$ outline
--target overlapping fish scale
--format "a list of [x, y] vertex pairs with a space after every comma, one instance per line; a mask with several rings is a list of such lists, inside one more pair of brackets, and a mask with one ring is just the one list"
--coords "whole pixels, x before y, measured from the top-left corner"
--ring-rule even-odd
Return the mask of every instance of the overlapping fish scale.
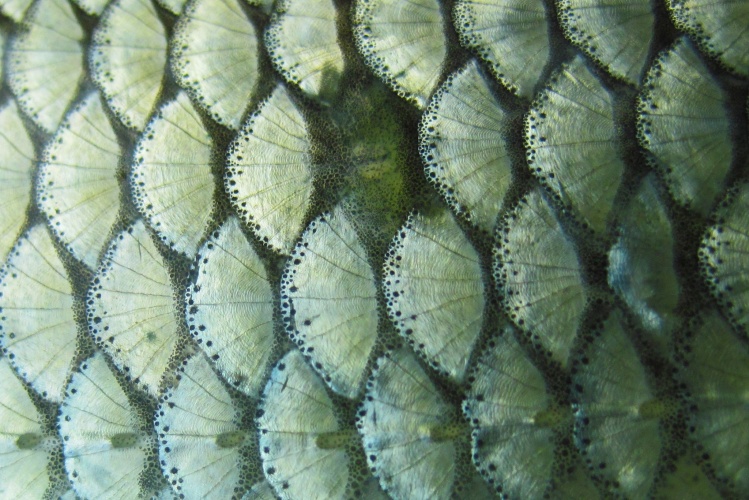
[[164, 242], [172, 248], [192, 258], [207, 229], [213, 210], [214, 192], [216, 188], [212, 171], [213, 151], [213, 141], [200, 116], [185, 92], [179, 92], [175, 98], [162, 105], [152, 118], [137, 144], [131, 174], [131, 183], [134, 201], [137, 207]]
[[47, 133], [53, 133], [60, 123], [68, 106], [75, 98], [80, 80], [84, 75], [84, 48], [82, 44], [86, 35], [78, 21], [72, 7], [67, 0], [36, 0], [24, 16], [21, 31], [12, 41], [5, 55], [9, 86], [18, 100], [19, 106], [32, 121]]
[[459, 0], [456, 4], [454, 15], [455, 27], [460, 37], [461, 44], [473, 50], [488, 63], [495, 77], [511, 91], [525, 98], [531, 98], [551, 57], [551, 42], [548, 23], [548, 13], [543, 1], [531, 0]]
[[189, 330], [226, 380], [251, 397], [258, 397], [267, 376], [271, 355], [275, 344], [273, 319], [274, 299], [270, 282], [264, 265], [241, 231], [238, 219], [231, 217], [206, 241], [196, 258], [197, 276], [187, 293], [186, 313]]
[[106, 115], [98, 92], [91, 92], [70, 112], [46, 148], [40, 165], [37, 192], [38, 204], [47, 217], [50, 225], [56, 236], [65, 244], [72, 254], [91, 269], [95, 268], [120, 209], [120, 186], [117, 178], [123, 153], [117, 137]]
[[26, 213], [32, 197], [34, 167], [36, 156], [34, 145], [22, 121], [19, 110], [15, 102], [11, 100], [5, 103], [0, 110], [0, 142], [3, 152], [0, 162], [0, 196], [3, 201], [0, 205], [0, 262], [4, 262], [21, 231], [26, 217]]
[[206, 359], [200, 352], [179, 366], [176, 385], [168, 389], [162, 397], [154, 418], [154, 423], [159, 439], [159, 457], [162, 469], [176, 494], [185, 499], [214, 498], [228, 498], [240, 488], [240, 477], [241, 448], [246, 447], [255, 429], [242, 429], [239, 410]]
[[383, 280], [388, 313], [403, 337], [436, 368], [454, 379], [463, 380], [468, 362], [482, 328], [486, 303], [479, 256], [448, 211], [442, 209], [433, 214], [413, 214], [391, 244], [383, 271]]
[[[379, 317], [375, 274], [368, 260], [363, 246], [351, 222], [341, 208], [337, 207], [332, 213], [326, 213], [317, 218], [308, 226], [290, 257], [281, 284], [281, 302], [288, 332], [333, 390], [353, 399], [360, 393], [366, 378], [365, 370], [377, 338]], [[337, 257], [331, 258], [331, 252], [335, 252]]]
[[152, 395], [157, 396], [160, 392], [164, 377], [171, 364], [179, 333], [179, 317], [177, 313], [173, 287], [168, 269], [143, 222], [139, 220], [115, 235], [93, 280], [87, 296], [87, 318], [90, 331], [96, 341], [112, 358], [116, 366]]
[[511, 186], [512, 180], [513, 155], [507, 143], [508, 135], [513, 116], [497, 99], [482, 73], [476, 61], [472, 61], [463, 68], [450, 75], [447, 80], [434, 95], [427, 110], [422, 117], [420, 129], [420, 152], [428, 179], [434, 183], [453, 211], [464, 216], [471, 222], [487, 232], [491, 232]]
[[358, 0], [355, 5], [354, 24], [354, 39], [368, 66], [400, 96], [422, 109], [427, 105], [429, 98], [438, 85], [447, 54], [447, 41], [444, 33], [442, 7], [437, 0], [415, 0], [401, 3], [395, 0]]
[[635, 86], [639, 85], [648, 60], [649, 52], [655, 33], [656, 23], [656, 16], [653, 5], [647, 0], [557, 0], [558, 15], [566, 36], [569, 40], [612, 74]]
[[344, 68], [343, 54], [338, 44], [337, 33], [337, 13], [335, 3], [331, 0], [277, 0], [274, 9], [274, 15], [265, 36], [266, 45], [273, 64], [287, 82], [300, 87], [304, 93], [325, 104], [330, 104], [338, 93], [340, 81]]
[[0, 274], [0, 346], [24, 379], [45, 398], [58, 403], [62, 398], [65, 384], [72, 370], [77, 350], [78, 326], [76, 322], [74, 308], [75, 302], [74, 293], [68, 273], [57, 252], [53, 240], [44, 224], [36, 224], [20, 237]]
[[283, 85], [278, 85], [271, 94], [247, 119], [229, 147], [224, 181], [225, 189], [233, 206], [245, 224], [263, 241], [281, 253], [288, 254], [301, 233], [308, 210], [313, 189], [313, 173], [308, 126], [302, 112]]
[[190, 2], [180, 18], [171, 40], [171, 53], [172, 71], [179, 84], [187, 90], [195, 103], [210, 113], [217, 122], [232, 129], [238, 129], [243, 115], [259, 79], [259, 43], [254, 25], [243, 10], [238, 0], [195, 0]]
[[526, 118], [525, 125], [525, 137], [529, 167], [533, 173], [541, 182], [565, 206], [570, 206], [579, 214], [583, 221], [599, 234], [605, 233], [625, 169], [625, 164], [619, 154], [618, 125], [615, 120], [613, 96], [587, 67], [583, 58], [578, 55], [571, 63], [564, 65], [546, 84], [545, 88], [537, 97]]
[[101, 90], [115, 116], [127, 127], [140, 131], [144, 129], [161, 91], [167, 60], [167, 42], [165, 29], [151, 0], [112, 0], [101, 17], [94, 32], [89, 50], [89, 64], [92, 78]]
[[648, 72], [638, 104], [638, 140], [654, 156], [655, 166], [662, 174], [673, 196], [678, 202], [706, 215], [725, 186], [726, 179], [732, 160], [731, 124], [727, 112], [727, 100], [723, 90], [688, 40], [682, 37], [670, 48], [660, 53], [658, 58]]
[[705, 0], [669, 0], [668, 4], [675, 23], [679, 28], [687, 32], [694, 38], [705, 53], [716, 58], [733, 71], [745, 77], [749, 76], [749, 34], [745, 28], [749, 21], [749, 5], [741, 1], [724, 0], [716, 2]]

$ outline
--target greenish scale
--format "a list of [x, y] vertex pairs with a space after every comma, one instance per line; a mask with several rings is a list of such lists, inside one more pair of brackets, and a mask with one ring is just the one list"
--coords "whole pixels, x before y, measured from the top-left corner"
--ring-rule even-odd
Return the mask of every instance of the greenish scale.
[[35, 448], [41, 443], [43, 439], [42, 435], [35, 433], [24, 433], [19, 436], [16, 441], [16, 445], [19, 449], [24, 450], [30, 450]]
[[216, 436], [216, 445], [220, 448], [234, 448], [239, 446], [243, 444], [245, 439], [246, 433], [240, 430], [235, 430], [222, 433]]
[[138, 442], [139, 435], [135, 433], [121, 433], [113, 435], [110, 439], [113, 448], [118, 449], [131, 448], [135, 446]]
[[470, 427], [466, 424], [462, 422], [452, 422], [445, 424], [440, 424], [432, 426], [427, 426], [421, 429], [423, 434], [429, 437], [430, 440], [436, 443], [455, 440], [464, 437], [468, 437], [470, 434]]
[[359, 436], [355, 430], [341, 430], [339, 431], [334, 431], [322, 433], [317, 436], [315, 440], [315, 443], [318, 448], [327, 450], [332, 449], [338, 449], [345, 448]]
[[638, 409], [638, 415], [645, 419], [659, 419], [664, 417], [670, 413], [674, 408], [673, 402], [656, 398], [647, 401], [641, 404]]

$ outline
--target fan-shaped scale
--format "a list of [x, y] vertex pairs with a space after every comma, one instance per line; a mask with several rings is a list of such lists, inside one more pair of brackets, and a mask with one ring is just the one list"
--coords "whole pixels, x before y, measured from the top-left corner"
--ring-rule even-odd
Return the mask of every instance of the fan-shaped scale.
[[13, 100], [9, 100], [5, 105], [0, 108], [0, 149], [3, 153], [0, 157], [0, 210], [0, 263], [4, 262], [16, 240], [25, 221], [25, 214], [32, 196], [32, 172], [35, 162], [35, 153], [34, 146], [22, 122], [17, 106]]
[[651, 173], [644, 181], [621, 215], [617, 241], [609, 252], [608, 283], [638, 317], [642, 326], [661, 340], [667, 340], [675, 321], [674, 311], [679, 299], [679, 285], [674, 267], [674, 238], [671, 223], [654, 185], [655, 180]]
[[139, 476], [145, 465], [146, 456], [150, 447], [149, 436], [142, 431], [137, 414], [117, 380], [109, 368], [101, 352], [97, 352], [94, 356], [84, 361], [79, 371], [74, 373], [67, 387], [66, 395], [60, 410], [58, 425], [63, 441], [63, 454], [68, 475], [78, 496], [84, 498], [131, 498], [140, 491]]
[[732, 161], [731, 127], [727, 114], [725, 97], [720, 87], [689, 42], [682, 38], [671, 48], [661, 53], [648, 74], [639, 99], [638, 137], [642, 145], [652, 153], [675, 200], [703, 214], [707, 213], [724, 186], [726, 177]]
[[471, 62], [462, 69], [452, 74], [435, 95], [422, 119], [420, 129], [420, 151], [428, 178], [434, 182], [452, 210], [465, 215], [475, 225], [488, 232], [492, 231], [496, 219], [512, 181], [511, 156], [504, 138], [510, 126], [511, 116], [500, 106], [483, 77], [475, 60]]
[[591, 469], [606, 480], [616, 484], [623, 495], [633, 498], [644, 498], [653, 484], [662, 443], [659, 431], [659, 419], [664, 416], [667, 404], [655, 397], [649, 384], [647, 375], [634, 347], [622, 325], [620, 314], [614, 311], [608, 318], [599, 332], [593, 335], [592, 342], [576, 361], [572, 372], [573, 396], [576, 418], [575, 439]]
[[440, 79], [447, 54], [447, 41], [445, 36], [441, 8], [438, 0], [413, 0], [406, 2], [391, 0], [357, 0], [354, 15], [354, 39], [368, 66], [398, 94], [421, 109], [425, 108]]
[[195, 102], [209, 112], [216, 121], [232, 129], [239, 129], [243, 115], [259, 77], [258, 42], [255, 29], [237, 0], [195, 0], [189, 3], [176, 28], [172, 43], [172, 70], [180, 85], [189, 91]]
[[564, 233], [553, 211], [538, 190], [534, 190], [522, 199], [497, 232], [498, 240], [494, 250], [494, 275], [504, 297], [505, 308], [515, 323], [539, 341], [544, 348], [550, 351], [553, 359], [566, 365], [586, 304], [586, 294], [579, 261], [572, 243]]
[[156, 0], [159, 5], [173, 14], [179, 17], [184, 7], [188, 0]]
[[189, 257], [194, 257], [197, 247], [205, 232], [213, 209], [214, 179], [211, 169], [213, 146], [212, 140], [186, 93], [180, 92], [176, 98], [164, 104], [154, 116], [136, 146], [135, 159], [131, 175], [134, 196], [136, 205], [152, 227], [166, 244]]
[[677, 27], [689, 33], [699, 44], [701, 49], [709, 55], [718, 59], [727, 67], [743, 76], [749, 76], [749, 31], [745, 28], [749, 23], [749, 5], [742, 0], [669, 0], [668, 4]]
[[257, 397], [263, 387], [274, 343], [273, 326], [273, 293], [263, 264], [242, 233], [238, 219], [231, 217], [209, 239], [202, 247], [197, 258], [199, 271], [196, 281], [189, 290], [187, 304], [187, 322], [192, 334], [197, 337], [202, 348], [215, 363], [223, 377], [239, 389], [252, 397]]
[[554, 75], [534, 103], [525, 120], [525, 138], [529, 165], [534, 175], [566, 206], [572, 206], [584, 222], [600, 233], [605, 232], [625, 167], [624, 163], [618, 154], [617, 127], [614, 119], [612, 98], [599, 81], [588, 69], [583, 58], [579, 56]]
[[455, 6], [454, 23], [460, 37], [461, 44], [473, 50], [488, 63], [495, 77], [511, 91], [526, 99], [531, 97], [550, 59], [550, 41], [546, 9], [543, 1], [537, 0], [459, 0]]
[[164, 472], [176, 494], [185, 499], [212, 498], [230, 498], [240, 482], [240, 448], [250, 434], [238, 426], [238, 413], [228, 393], [201, 353], [197, 354], [184, 363], [178, 370], [179, 381], [175, 387], [167, 390], [156, 413], [155, 424], [159, 438], [159, 458]]
[[17, 98], [20, 108], [37, 125], [48, 133], [53, 133], [57, 128], [70, 102], [75, 98], [79, 81], [83, 75], [83, 49], [82, 44], [85, 34], [78, 22], [71, 6], [66, 0], [37, 0], [29, 10], [24, 19], [20, 33], [13, 39], [6, 54], [6, 60], [9, 86]]
[[737, 492], [749, 491], [749, 471], [746, 466], [745, 451], [749, 446], [749, 422], [746, 409], [749, 402], [747, 391], [749, 384], [749, 351], [745, 343], [740, 341], [733, 333], [729, 325], [716, 313], [709, 313], [689, 344], [690, 348], [686, 358], [687, 362], [680, 372], [689, 394], [689, 402], [696, 406], [689, 418], [689, 423], [693, 438], [702, 448], [719, 478], [728, 480]]
[[120, 204], [120, 193], [117, 172], [122, 152], [114, 131], [105, 113], [98, 93], [92, 92], [70, 112], [45, 150], [42, 162], [39, 167], [38, 198], [40, 207], [47, 217], [54, 233], [67, 247], [75, 257], [82, 261], [90, 268], [95, 268], [101, 252], [119, 212]]
[[292, 254], [281, 285], [282, 308], [288, 321], [294, 323], [288, 327], [292, 338], [302, 349], [333, 390], [354, 399], [360, 391], [365, 374], [365, 369], [377, 336], [378, 319], [375, 277], [353, 226], [338, 206], [333, 212], [324, 214], [313, 221], [307, 228]]
[[368, 384], [366, 397], [359, 415], [359, 428], [370, 467], [384, 489], [393, 498], [427, 498], [442, 499], [451, 497], [456, 475], [456, 451], [453, 441], [467, 432], [455, 417], [453, 409], [448, 405], [411, 353], [406, 348], [400, 348], [379, 359], [375, 370]]
[[387, 253], [383, 279], [385, 295], [389, 315], [402, 335], [437, 368], [458, 380], [463, 379], [472, 350], [482, 328], [485, 301], [479, 256], [448, 211], [442, 208], [434, 214], [413, 214], [396, 237]]
[[167, 58], [167, 46], [166, 33], [153, 4], [150, 0], [116, 0], [108, 5], [94, 32], [90, 53], [91, 77], [101, 89], [109, 106], [117, 117], [125, 126], [139, 131], [143, 130], [159, 96]]
[[294, 349], [277, 363], [264, 390], [262, 403], [258, 412], [257, 425], [260, 433], [259, 442], [265, 475], [279, 496], [284, 499], [307, 498], [311, 496], [322, 498], [342, 498], [350, 481], [346, 448], [356, 433], [341, 429], [335, 415], [333, 402], [327, 394], [323, 382], [305, 362], [302, 354]]
[[160, 382], [169, 362], [177, 340], [178, 320], [169, 273], [143, 222], [139, 221], [115, 236], [107, 251], [88, 293], [87, 312], [90, 330], [97, 342], [108, 352], [119, 369], [126, 371], [130, 378], [143, 385], [151, 395], [158, 395]]
[[25, 14], [33, 0], [0, 0], [0, 13], [8, 17], [17, 23], [20, 23], [23, 19]]
[[259, 238], [278, 251], [285, 254], [290, 253], [296, 240], [300, 234], [309, 205], [313, 179], [309, 152], [310, 146], [306, 122], [283, 85], [278, 85], [273, 92], [248, 119], [229, 148], [225, 185], [232, 204], [243, 220]]
[[557, 8], [560, 21], [566, 37], [574, 44], [581, 48], [588, 56], [606, 69], [613, 75], [633, 85], [638, 85], [645, 69], [655, 29], [655, 16], [652, 3], [647, 0], [558, 0]]
[[47, 467], [49, 456], [45, 441], [50, 441], [45, 436], [41, 417], [23, 385], [16, 377], [7, 360], [3, 357], [0, 361], [0, 417], [0, 488], [0, 494], [3, 498], [24, 499], [41, 499], [52, 483]]
[[88, 14], [94, 16], [99, 16], [102, 14], [108, 3], [108, 0], [73, 0], [80, 8]]
[[716, 223], [708, 228], [704, 237], [700, 254], [703, 271], [712, 292], [725, 308], [730, 318], [742, 329], [746, 329], [749, 324], [749, 244], [749, 184], [741, 184], [732, 190], [727, 200], [723, 202], [714, 216]]
[[65, 382], [71, 370], [76, 350], [77, 327], [73, 310], [73, 292], [68, 276], [45, 226], [38, 223], [25, 233], [18, 241], [0, 274], [0, 340], [5, 354], [10, 358], [20, 374], [34, 389], [47, 399], [57, 402], [61, 400]]
[[276, 4], [275, 13], [265, 36], [265, 42], [272, 62], [276, 68], [290, 84], [298, 85], [306, 94], [321, 101], [325, 104], [332, 104], [331, 100], [337, 95], [340, 78], [344, 68], [343, 54], [338, 44], [337, 31], [337, 14], [333, 0], [279, 0]]
[[541, 498], [550, 487], [555, 459], [554, 446], [555, 428], [570, 421], [571, 413], [556, 405], [548, 395], [543, 377], [513, 338], [511, 330], [507, 330], [503, 336], [491, 342], [472, 373], [472, 383], [463, 406], [464, 413], [471, 422], [472, 428], [473, 457], [481, 473], [495, 488], [512, 498]]

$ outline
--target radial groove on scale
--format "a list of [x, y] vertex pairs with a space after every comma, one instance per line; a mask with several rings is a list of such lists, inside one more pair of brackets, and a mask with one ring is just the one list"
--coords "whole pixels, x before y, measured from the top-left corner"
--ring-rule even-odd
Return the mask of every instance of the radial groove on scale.
[[313, 221], [305, 231], [290, 258], [281, 285], [281, 301], [288, 331], [293, 341], [298, 345], [332, 389], [350, 398], [355, 398], [362, 388], [366, 368], [377, 337], [378, 329], [377, 291], [374, 274], [355, 230], [341, 208], [337, 207], [333, 212], [324, 214]]
[[238, 0], [194, 0], [189, 2], [176, 27], [171, 42], [172, 71], [179, 84], [188, 91], [196, 104], [206, 110], [219, 123], [235, 130], [239, 128], [243, 116], [259, 78], [259, 50], [257, 36], [253, 24], [244, 12]]
[[286, 81], [301, 88], [305, 94], [327, 105], [333, 104], [333, 99], [337, 96], [341, 77], [344, 69], [343, 54], [338, 44], [337, 33], [337, 14], [334, 2], [330, 0], [277, 0], [270, 26], [266, 31], [265, 43], [273, 64]]
[[451, 498], [457, 480], [456, 449], [454, 440], [468, 437], [468, 429], [455, 410], [448, 405], [410, 352], [405, 348], [400, 348], [380, 358], [367, 387], [366, 397], [359, 414], [357, 423], [369, 464], [384, 490], [393, 498], [427, 498], [442, 499]]
[[656, 166], [660, 171], [676, 201], [706, 215], [723, 189], [732, 160], [731, 124], [728, 117], [726, 98], [718, 82], [710, 73], [691, 43], [682, 37], [670, 48], [662, 52], [649, 71], [638, 104], [638, 137], [642, 145], [654, 155]]
[[263, 264], [243, 234], [237, 219], [232, 216], [204, 244], [197, 257], [197, 278], [187, 293], [187, 323], [190, 331], [227, 381], [251, 397], [258, 397], [267, 376], [272, 350], [275, 344], [273, 318], [274, 296]]
[[274, 368], [263, 393], [263, 398], [258, 413], [257, 424], [260, 435], [259, 442], [265, 475], [279, 497], [286, 499], [296, 499], [313, 497], [337, 499], [343, 498], [351, 486], [352, 478], [349, 469], [349, 443], [356, 439], [356, 431], [341, 429], [336, 416], [333, 403], [326, 392], [324, 383], [307, 364], [299, 351], [293, 350], [281, 359]]
[[505, 110], [495, 96], [483, 76], [477, 61], [473, 60], [462, 69], [450, 75], [446, 81], [435, 94], [422, 118], [420, 126], [420, 153], [425, 166], [427, 178], [434, 183], [453, 211], [464, 216], [471, 222], [487, 232], [491, 232], [512, 182], [512, 154], [505, 139], [510, 132], [513, 115]]
[[749, 76], [749, 31], [746, 27], [749, 23], [749, 3], [742, 0], [667, 0], [677, 27], [689, 33], [697, 42], [702, 50], [712, 57], [716, 58], [733, 71], [743, 76]]
[[688, 341], [684, 359], [680, 371], [680, 379], [686, 384], [687, 400], [691, 407], [688, 423], [692, 438], [697, 442], [697, 449], [714, 470], [719, 482], [726, 485], [729, 491], [740, 496], [749, 489], [749, 475], [743, 450], [749, 447], [749, 422], [746, 411], [749, 382], [749, 348], [731, 330], [731, 326], [715, 312], [710, 312], [702, 319], [702, 323]]
[[528, 162], [532, 172], [563, 206], [571, 206], [584, 222], [598, 233], [605, 233], [626, 166], [619, 155], [618, 127], [614, 117], [613, 98], [587, 67], [584, 59], [579, 56], [555, 73], [535, 101], [525, 120], [525, 138]]
[[94, 270], [120, 209], [120, 191], [117, 175], [122, 152], [114, 131], [105, 113], [98, 92], [92, 92], [85, 97], [82, 102], [72, 109], [45, 150], [39, 172], [37, 195], [40, 208], [45, 214], [54, 233], [78, 260]]
[[440, 79], [447, 54], [447, 42], [443, 25], [444, 21], [440, 4], [437, 0], [413, 0], [406, 2], [394, 0], [356, 0], [354, 17], [354, 39], [368, 66], [398, 94], [421, 109], [425, 108]]
[[79, 83], [84, 71], [83, 50], [82, 43], [86, 34], [78, 22], [71, 6], [66, 0], [36, 0], [25, 16], [20, 33], [13, 39], [6, 54], [6, 60], [9, 86], [17, 98], [20, 107], [29, 118], [47, 133], [53, 133], [57, 128], [69, 104], [75, 98]]
[[700, 250], [700, 256], [703, 274], [712, 293], [718, 300], [726, 311], [730, 319], [746, 334], [749, 323], [749, 216], [747, 209], [749, 205], [749, 184], [743, 183], [731, 189], [728, 196], [720, 204], [713, 216], [714, 224], [707, 229]]
[[543, 1], [535, 0], [459, 0], [456, 4], [454, 14], [454, 23], [462, 44], [476, 52], [482, 59], [488, 63], [495, 77], [511, 91], [524, 98], [531, 98], [550, 59], [550, 40], [546, 9]]
[[198, 245], [204, 236], [213, 211], [213, 200], [215, 184], [211, 167], [213, 151], [213, 142], [201, 119], [185, 92], [180, 92], [174, 99], [164, 104], [152, 118], [136, 147], [131, 175], [134, 201], [138, 209], [146, 218], [150, 225], [167, 245], [191, 258], [195, 255]]
[[655, 177], [651, 174], [643, 180], [639, 189], [622, 212], [616, 242], [609, 252], [608, 283], [637, 316], [641, 325], [659, 341], [665, 349], [676, 324], [675, 309], [679, 300], [680, 287], [674, 267], [674, 240], [673, 229], [664, 205], [657, 194]]
[[498, 228], [494, 254], [494, 276], [504, 297], [505, 310], [512, 320], [536, 342], [551, 353], [552, 358], [563, 365], [567, 363], [587, 302], [581, 266], [573, 244], [564, 232], [555, 214], [538, 189], [524, 197]]
[[630, 498], [644, 498], [651, 489], [657, 474], [663, 441], [660, 430], [660, 422], [675, 410], [676, 403], [656, 396], [650, 384], [649, 377], [624, 327], [621, 314], [615, 310], [607, 318], [600, 329], [587, 336], [581, 351], [575, 358], [572, 371], [573, 405], [576, 412], [575, 441], [594, 476], [606, 484], [610, 489]]
[[514, 331], [507, 329], [501, 337], [491, 341], [472, 373], [472, 382], [462, 409], [472, 425], [473, 458], [479, 471], [499, 493], [503, 493], [512, 498], [541, 498], [549, 490], [554, 470], [556, 431], [571, 422], [571, 411], [558, 404], [549, 396], [543, 376], [512, 337]]
[[0, 263], [4, 262], [16, 240], [25, 222], [25, 215], [32, 196], [32, 175], [36, 157], [33, 143], [24, 126], [17, 107], [14, 101], [10, 100], [0, 108], [0, 149], [3, 153], [0, 157], [0, 210]]
[[169, 273], [143, 222], [138, 221], [115, 236], [108, 249], [101, 265], [88, 292], [87, 305], [88, 324], [92, 334], [101, 347], [109, 353], [118, 368], [125, 371], [128, 377], [141, 385], [153, 396], [158, 396], [163, 376], [169, 366], [173, 352], [177, 343], [179, 324]]
[[73, 309], [74, 304], [73, 291], [66, 271], [45, 225], [37, 224], [27, 231], [18, 241], [0, 274], [0, 342], [5, 353], [25, 380], [44, 397], [57, 403], [62, 399], [64, 386], [71, 371], [76, 351], [78, 331]]
[[227, 391], [202, 354], [197, 353], [179, 367], [175, 387], [167, 389], [156, 412], [154, 424], [159, 437], [159, 456], [163, 472], [176, 494], [185, 499], [218, 498], [230, 498], [240, 485], [240, 451], [254, 431], [239, 427], [239, 412]]
[[313, 188], [313, 177], [310, 153], [310, 143], [306, 121], [284, 86], [279, 84], [273, 92], [247, 120], [229, 148], [224, 184], [232, 205], [245, 223], [261, 240], [282, 254], [290, 253], [303, 228], [303, 224], [310, 204], [310, 198]]
[[84, 361], [79, 370], [74, 373], [66, 390], [66, 396], [60, 409], [58, 425], [63, 441], [63, 449], [66, 470], [77, 495], [82, 498], [127, 499], [141, 493], [140, 476], [146, 465], [146, 460], [153, 444], [152, 432], [145, 431], [133, 406], [107, 364], [102, 353], [98, 351], [94, 356]]
[[646, 66], [655, 30], [655, 16], [652, 3], [648, 0], [557, 0], [558, 15], [566, 37], [589, 56], [613, 75], [633, 85], [638, 86]]
[[387, 253], [383, 279], [388, 312], [402, 336], [437, 369], [460, 381], [464, 377], [471, 354], [482, 327], [485, 301], [479, 256], [447, 209], [439, 209], [435, 214], [413, 214], [396, 237]]
[[[3, 498], [26, 499], [42, 498], [46, 495], [51, 496], [55, 493], [55, 485], [48, 468], [55, 441], [59, 447], [58, 437], [52, 438], [46, 435], [42, 419], [26, 389], [16, 377], [6, 358], [0, 358], [0, 423], [0, 488], [0, 494]], [[63, 491], [57, 491], [58, 496]]]
[[160, 94], [167, 56], [167, 44], [166, 33], [153, 4], [150, 0], [113, 0], [107, 7], [94, 32], [89, 55], [92, 78], [101, 89], [109, 106], [117, 117], [125, 126], [139, 131], [143, 130]]

